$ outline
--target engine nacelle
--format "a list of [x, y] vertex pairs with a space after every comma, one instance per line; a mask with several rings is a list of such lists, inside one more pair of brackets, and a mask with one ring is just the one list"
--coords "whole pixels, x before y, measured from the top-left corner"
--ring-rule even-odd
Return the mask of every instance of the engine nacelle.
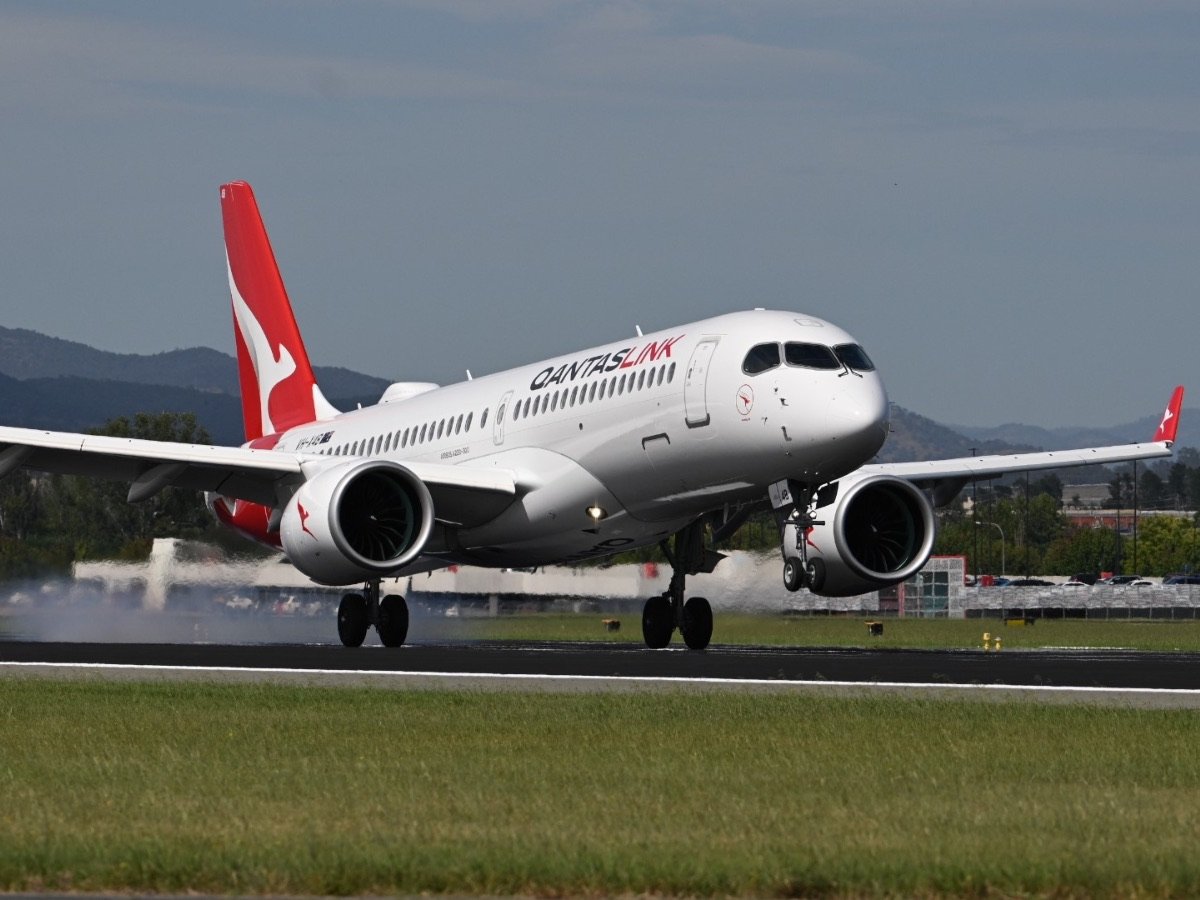
[[433, 528], [433, 502], [427, 486], [405, 466], [384, 459], [342, 464], [325, 471], [303, 484], [286, 506], [280, 524], [281, 545], [294, 566], [315, 581], [329, 585], [347, 585], [387, 576], [413, 560], [422, 550]]
[[815, 511], [815, 518], [825, 523], [814, 527], [804, 536], [809, 564], [808, 588], [812, 593], [824, 596], [848, 596], [863, 593], [901, 582], [911, 577], [924, 566], [933, 548], [936, 526], [931, 504], [920, 490], [905, 480], [889, 475], [871, 475], [856, 479], [852, 475], [818, 493], [818, 505], [823, 495], [835, 494]]

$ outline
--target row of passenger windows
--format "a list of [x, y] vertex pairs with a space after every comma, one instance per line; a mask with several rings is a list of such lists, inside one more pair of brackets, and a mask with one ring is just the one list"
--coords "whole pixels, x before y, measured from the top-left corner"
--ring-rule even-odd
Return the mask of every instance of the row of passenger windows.
[[[673, 382], [677, 364], [673, 362], [668, 366], [664, 364], [654, 369], [643, 369], [636, 373], [628, 373], [583, 385], [517, 401], [512, 408], [512, 420], [519, 419], [631, 392], [643, 390]], [[417, 426], [413, 426], [368, 439], [326, 448], [319, 451], [322, 455], [339, 456], [368, 456], [419, 445], [444, 438], [469, 433], [475, 416], [470, 412]], [[484, 409], [479, 418], [477, 428], [486, 428], [489, 410]], [[501, 409], [499, 416], [503, 418], [505, 410]]]
[[[367, 456], [418, 445], [442, 438], [468, 433], [471, 429], [474, 417], [473, 411], [432, 422], [397, 430], [394, 434], [390, 433], [321, 450], [322, 455], [343, 456]], [[482, 429], [487, 426], [488, 410], [484, 409], [479, 418], [478, 427]]]
[[665, 363], [656, 368], [642, 369], [635, 373], [631, 372], [590, 383], [518, 400], [512, 406], [512, 421], [583, 404], [644, 390], [672, 383], [677, 365], [673, 362], [668, 367]]
[[[789, 342], [783, 345], [782, 359], [788, 366], [822, 370], [835, 370], [874, 371], [874, 365], [862, 348], [855, 344], [845, 344], [832, 347], [811, 343]], [[756, 375], [778, 367], [781, 363], [780, 345], [776, 343], [763, 343], [751, 348], [743, 363], [743, 371], [749, 375]]]

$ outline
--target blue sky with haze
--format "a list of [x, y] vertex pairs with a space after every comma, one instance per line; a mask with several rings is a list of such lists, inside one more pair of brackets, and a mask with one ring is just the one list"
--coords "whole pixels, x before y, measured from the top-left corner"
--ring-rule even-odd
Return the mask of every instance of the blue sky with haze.
[[232, 349], [216, 186], [240, 178], [254, 184], [313, 360], [402, 380], [458, 381], [466, 367], [479, 374], [729, 310], [765, 305], [825, 316], [855, 333], [881, 367], [893, 401], [943, 421], [976, 424], [1121, 422], [1155, 412], [1178, 381], [1198, 391], [1195, 296], [1200, 276], [1200, 6], [1189, 2], [773, 2], [559, 2], [555, 0], [396, 2], [17, 3], [0, 7], [0, 272], [0, 321], [113, 350], [143, 353], [199, 344]]

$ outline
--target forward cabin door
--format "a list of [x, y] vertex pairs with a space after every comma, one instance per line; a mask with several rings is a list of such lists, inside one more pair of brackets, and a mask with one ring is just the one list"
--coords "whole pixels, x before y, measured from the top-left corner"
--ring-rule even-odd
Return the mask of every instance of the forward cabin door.
[[685, 419], [688, 428], [706, 427], [711, 420], [707, 406], [706, 387], [712, 357], [720, 338], [706, 338], [697, 345], [690, 359], [686, 373], [684, 387]]
[[494, 444], [498, 446], [503, 444], [504, 438], [505, 421], [510, 403], [513, 395], [513, 391], [508, 391], [501, 398], [498, 404], [493, 426], [493, 436]]

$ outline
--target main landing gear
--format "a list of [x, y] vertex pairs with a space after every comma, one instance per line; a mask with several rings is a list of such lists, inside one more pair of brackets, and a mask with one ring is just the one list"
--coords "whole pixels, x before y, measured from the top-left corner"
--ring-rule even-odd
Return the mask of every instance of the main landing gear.
[[378, 581], [366, 583], [363, 594], [351, 593], [344, 595], [339, 606], [337, 622], [339, 638], [345, 647], [360, 647], [370, 626], [374, 625], [383, 646], [398, 647], [403, 644], [408, 630], [409, 618], [407, 603], [402, 595], [392, 594], [380, 597], [381, 586]]
[[711, 641], [714, 617], [709, 602], [700, 596], [684, 600], [686, 574], [711, 573], [723, 555], [704, 547], [704, 523], [700, 521], [689, 525], [675, 535], [675, 547], [673, 552], [665, 539], [660, 545], [672, 567], [672, 575], [668, 589], [664, 594], [648, 599], [644, 606], [642, 623], [643, 635], [646, 645], [659, 650], [669, 644], [674, 631], [678, 628], [686, 645], [692, 650], [704, 650]]

